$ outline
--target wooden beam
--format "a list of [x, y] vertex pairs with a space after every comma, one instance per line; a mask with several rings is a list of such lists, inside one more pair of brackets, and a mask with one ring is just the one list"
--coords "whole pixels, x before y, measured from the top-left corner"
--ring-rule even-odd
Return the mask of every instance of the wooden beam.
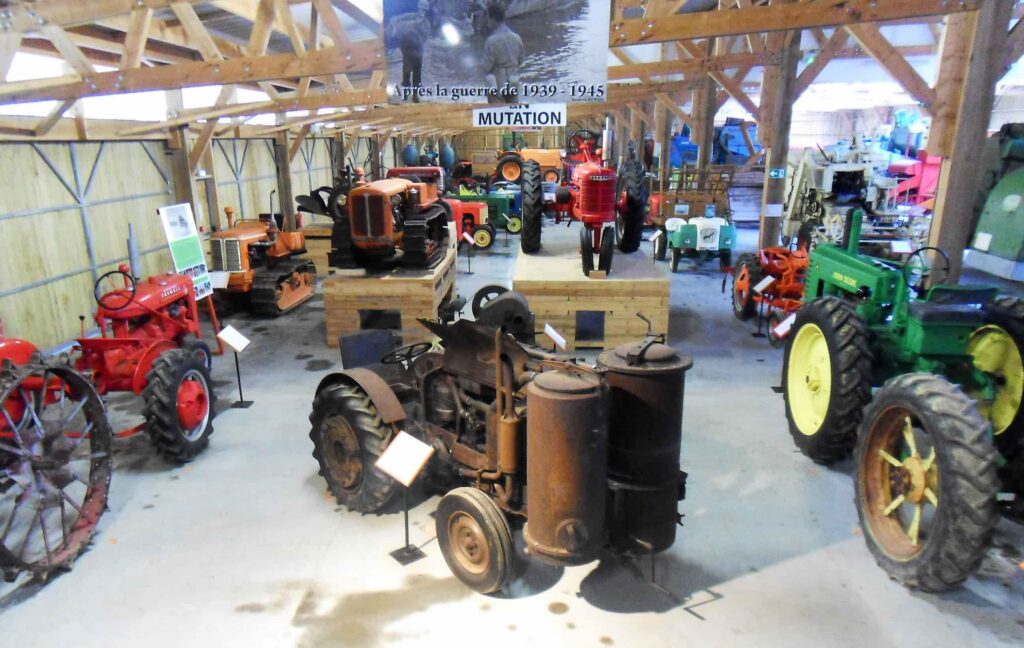
[[717, 83], [745, 109], [755, 118], [759, 112], [759, 107], [749, 97], [742, 88], [741, 84], [742, 80], [737, 80], [732, 78], [723, 73], [714, 71], [708, 71], [709, 76]]
[[611, 22], [609, 46], [617, 47], [643, 43], [649, 43], [764, 32], [780, 31], [863, 23], [872, 23], [943, 15], [977, 9], [981, 0], [964, 0], [957, 2], [945, 0], [829, 0], [813, 0], [806, 2], [752, 6], [748, 8], [715, 10], [651, 18], [632, 18]]
[[[300, 58], [305, 56], [306, 52], [304, 37], [299, 31], [298, 26], [294, 20], [289, 8], [287, 0], [275, 0], [275, 6], [277, 11], [277, 15], [283, 24], [292, 46], [294, 53]], [[341, 45], [345, 42], [337, 42], [336, 40], [335, 45]]]
[[69, 99], [61, 103], [51, 111], [49, 115], [41, 120], [34, 132], [34, 136], [41, 137], [47, 135], [77, 100]]
[[933, 118], [928, 137], [928, 153], [946, 158], [952, 153], [953, 140], [958, 124], [962, 93], [970, 65], [970, 57], [976, 21], [976, 14], [956, 14], [948, 19], [941, 39], [937, 82], [935, 87], [936, 99], [930, 111]]
[[300, 149], [302, 144], [309, 134], [311, 130], [311, 125], [307, 124], [302, 127], [291, 143], [288, 154], [289, 160], [293, 160]]
[[312, 0], [312, 7], [317, 13], [320, 21], [335, 43], [343, 45], [349, 41], [340, 20], [335, 12], [330, 0]]
[[61, 27], [53, 25], [47, 25], [41, 29], [42, 34], [51, 42], [64, 58], [65, 62], [80, 75], [85, 76], [95, 74], [95, 69], [84, 53]]
[[[766, 139], [771, 143], [765, 151], [765, 177], [760, 216], [759, 249], [779, 245], [782, 218], [774, 210], [778, 209], [780, 214], [785, 201], [786, 179], [770, 172], [772, 168], [788, 169], [789, 143], [793, 105], [793, 92], [797, 76], [797, 69], [800, 58], [800, 31], [786, 33], [774, 32], [769, 37], [770, 48], [781, 53], [780, 65], [774, 67], [770, 92], [762, 92], [761, 106], [766, 108], [770, 118], [770, 136]], [[769, 215], [768, 205], [772, 205], [773, 213]], [[759, 132], [765, 130], [764, 125], [759, 125]]]
[[131, 13], [131, 28], [127, 34], [121, 61], [120, 70], [138, 68], [141, 64], [146, 43], [153, 16], [153, 10], [147, 7], [138, 7]]
[[814, 60], [805, 67], [796, 80], [793, 90], [793, 100], [798, 99], [820, 74], [840, 49], [844, 48], [850, 37], [847, 32], [841, 29], [836, 29], [831, 36], [823, 43]]
[[333, 48], [310, 53], [300, 60], [291, 53], [266, 55], [242, 59], [200, 62], [94, 74], [85, 80], [69, 83], [45, 84], [27, 89], [20, 84], [0, 84], [0, 100], [4, 103], [19, 103], [152, 90], [161, 90], [217, 84], [233, 84], [272, 80], [282, 78], [296, 78], [371, 69], [381, 58], [380, 44], [376, 42], [354, 43], [344, 50]]
[[916, 100], [927, 110], [936, 100], [934, 91], [929, 85], [881, 33], [877, 25], [865, 24], [854, 24], [845, 27], [863, 48]]
[[361, 9], [361, 8], [349, 0], [333, 0], [333, 4], [340, 8], [346, 14], [375, 34], [379, 34], [381, 30], [381, 22]]
[[219, 60], [224, 57], [199, 18], [191, 4], [184, 2], [175, 2], [171, 7], [188, 36], [191, 45], [198, 50], [204, 60]]
[[65, 27], [93, 22], [130, 13], [137, 8], [145, 8], [153, 10], [166, 8], [175, 2], [186, 2], [196, 4], [207, 0], [36, 0], [31, 2], [21, 1], [7, 2], [4, 11], [9, 12], [10, 30], [19, 33], [28, 33], [38, 30], [45, 25]]
[[[721, 71], [733, 68], [763, 64], [770, 62], [772, 57], [762, 54], [757, 55], [749, 54], [728, 54], [709, 58], [711, 59], [672, 60], [643, 63], [630, 63], [608, 67], [608, 80], [614, 80], [673, 74], [694, 74], [712, 70]], [[621, 51], [617, 49], [612, 49], [613, 54], [623, 60]]]
[[690, 115], [683, 110], [676, 101], [672, 100], [670, 96], [664, 93], [656, 93], [655, 98], [661, 103], [671, 112], [684, 124], [693, 128], [693, 121]]
[[1002, 64], [1004, 76], [1009, 70], [1024, 54], [1024, 19], [1019, 19], [1010, 31], [1007, 40], [1007, 49]]
[[0, 82], [5, 81], [9, 72], [13, 60], [21, 45], [22, 41], [22, 37], [20, 33], [5, 33], [0, 35]]

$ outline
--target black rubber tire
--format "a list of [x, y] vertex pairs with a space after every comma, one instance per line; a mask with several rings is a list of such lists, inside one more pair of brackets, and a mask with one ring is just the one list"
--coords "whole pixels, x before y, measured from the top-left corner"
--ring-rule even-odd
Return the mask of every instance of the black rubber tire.
[[212, 370], [212, 354], [208, 345], [201, 340], [189, 337], [184, 340], [181, 347], [192, 354], [201, 359], [208, 372]]
[[787, 338], [776, 335], [774, 331], [777, 326], [782, 323], [787, 316], [784, 311], [777, 309], [773, 309], [768, 316], [766, 324], [766, 333], [769, 343], [772, 348], [781, 348], [785, 346]]
[[[501, 157], [496, 164], [495, 177], [498, 181], [504, 181], [519, 184], [523, 178], [523, 169], [525, 165], [524, 160], [518, 155], [512, 154], [508, 154]], [[506, 165], [510, 165], [518, 168], [519, 172], [518, 178], [514, 179], [506, 177], [503, 172]]]
[[[733, 271], [733, 278], [732, 303], [734, 316], [738, 319], [744, 321], [748, 320], [755, 316], [757, 311], [757, 303], [754, 298], [753, 286], [762, 280], [763, 276], [762, 270], [756, 255], [747, 253], [739, 256]], [[735, 288], [737, 278], [746, 269], [749, 284], [747, 294], [743, 297], [738, 296]]]
[[668, 233], [663, 226], [661, 230], [662, 235], [655, 240], [654, 247], [654, 258], [658, 261], [663, 261], [666, 259], [668, 244], [667, 237], [668, 239]]
[[670, 254], [670, 268], [672, 273], [677, 273], [679, 264], [681, 257], [681, 250], [676, 247], [671, 247]]
[[613, 228], [604, 228], [598, 258], [598, 269], [610, 276], [615, 247], [615, 240]]
[[[376, 513], [389, 504], [400, 489], [400, 484], [375, 467], [375, 463], [391, 440], [391, 429], [384, 424], [376, 408], [365, 391], [355, 385], [341, 383], [326, 387], [316, 395], [309, 419], [311, 424], [310, 438], [313, 444], [313, 456], [319, 464], [318, 474], [324, 478], [337, 503], [359, 513]], [[352, 432], [357, 447], [351, 449], [359, 453], [361, 473], [356, 484], [348, 485], [342, 483], [332, 465], [345, 452], [337, 426], [347, 425]]]
[[[436, 534], [441, 552], [452, 573], [462, 582], [473, 590], [485, 594], [493, 593], [504, 589], [509, 582], [513, 571], [514, 547], [511, 529], [506, 517], [487, 495], [473, 487], [460, 487], [449, 492], [439, 502], [435, 516]], [[482, 538], [486, 543], [488, 561], [484, 570], [479, 573], [474, 573], [463, 566], [455, 552], [456, 539], [450, 536], [450, 524], [461, 516], [469, 516], [480, 529]]]
[[619, 240], [618, 245], [620, 251], [630, 253], [639, 249], [641, 242], [645, 207], [643, 196], [645, 176], [642, 164], [637, 160], [628, 160], [620, 166], [617, 179], [616, 202], [624, 191], [626, 195], [625, 210], [616, 213], [616, 233]]
[[[868, 331], [862, 319], [851, 304], [836, 297], [829, 296], [817, 299], [803, 305], [798, 313], [787, 342], [784, 358], [782, 384], [789, 430], [795, 444], [803, 453], [817, 463], [827, 465], [849, 457], [855, 444], [857, 427], [860, 423], [864, 409], [871, 397], [872, 354], [868, 339]], [[794, 343], [803, 327], [810, 324], [816, 325], [821, 331], [827, 344], [830, 367], [831, 387], [825, 417], [815, 432], [808, 434], [801, 432], [794, 419], [789, 394], [789, 374]]]
[[482, 309], [485, 304], [496, 297], [508, 291], [508, 288], [500, 285], [488, 285], [478, 290], [472, 299], [471, 304], [471, 311], [474, 319], [478, 319]]
[[720, 270], [724, 273], [731, 271], [732, 257], [732, 249], [726, 249], [718, 251], [718, 255]]
[[[142, 392], [144, 403], [142, 414], [145, 420], [145, 431], [154, 443], [159, 454], [174, 462], [186, 463], [192, 460], [207, 447], [213, 431], [214, 410], [216, 399], [209, 373], [198, 357], [182, 349], [174, 349], [161, 354], [154, 362], [147, 376], [147, 383]], [[177, 409], [177, 399], [180, 386], [188, 374], [195, 371], [205, 380], [208, 414], [203, 430], [197, 438], [189, 439], [180, 424]]]
[[594, 271], [593, 256], [593, 244], [590, 230], [586, 227], [582, 225], [580, 233], [580, 249], [582, 266], [582, 270], [585, 277], [589, 277], [590, 272]]
[[543, 215], [543, 198], [539, 163], [528, 161], [523, 164], [521, 188], [522, 229], [520, 233], [521, 248], [524, 253], [531, 254], [538, 252], [541, 247], [541, 235]]
[[[992, 532], [999, 518], [996, 496], [1000, 486], [996, 473], [998, 455], [990, 440], [990, 425], [979, 413], [974, 401], [957, 386], [943, 378], [929, 373], [912, 373], [892, 378], [877, 392], [861, 423], [856, 452], [855, 502], [867, 545], [878, 563], [890, 577], [907, 586], [933, 592], [943, 591], [960, 585], [978, 566], [990, 543]], [[924, 538], [920, 550], [910, 557], [899, 557], [886, 550], [876, 536], [885, 529], [873, 527], [865, 511], [869, 499], [861, 479], [869, 461], [885, 461], [871, 451], [875, 425], [882, 416], [895, 407], [910, 411], [932, 441], [939, 473], [938, 486], [938, 502], [932, 522], [932, 533]]]

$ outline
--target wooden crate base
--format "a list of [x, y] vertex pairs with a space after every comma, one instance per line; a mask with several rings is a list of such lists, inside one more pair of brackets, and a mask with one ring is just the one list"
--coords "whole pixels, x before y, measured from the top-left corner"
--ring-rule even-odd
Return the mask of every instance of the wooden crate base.
[[[665, 264], [653, 265], [650, 258], [640, 252], [625, 254], [616, 252], [610, 276], [600, 279], [583, 277], [579, 254], [571, 237], [546, 240], [540, 254], [518, 256], [513, 279], [513, 289], [525, 295], [535, 316], [538, 330], [548, 323], [566, 338], [569, 349], [596, 348], [602, 349], [613, 348], [623, 343], [642, 339], [648, 327], [635, 313], [641, 312], [652, 321], [653, 331], [667, 333], [669, 313], [669, 276], [664, 272]], [[577, 340], [577, 315], [586, 311], [604, 313], [603, 338]], [[537, 341], [543, 345], [552, 342], [544, 336]]]
[[361, 311], [397, 311], [401, 316], [400, 329], [404, 331], [422, 330], [425, 335], [430, 335], [416, 322], [417, 318], [436, 319], [439, 307], [452, 296], [456, 267], [456, 250], [451, 246], [444, 260], [430, 270], [398, 269], [382, 274], [370, 274], [363, 276], [345, 276], [333, 274], [323, 281], [326, 327], [326, 344], [331, 347], [338, 347], [338, 335], [362, 331]]
[[331, 239], [332, 227], [317, 224], [304, 227], [302, 230], [305, 236], [305, 245], [307, 252], [306, 256], [314, 262], [319, 277], [327, 277], [329, 273], [329, 267], [327, 257], [331, 247]]

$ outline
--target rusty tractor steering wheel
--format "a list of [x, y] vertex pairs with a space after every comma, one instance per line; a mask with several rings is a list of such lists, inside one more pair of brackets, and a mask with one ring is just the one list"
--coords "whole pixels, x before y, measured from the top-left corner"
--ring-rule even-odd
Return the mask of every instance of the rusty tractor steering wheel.
[[[94, 298], [98, 305], [109, 311], [119, 311], [130, 305], [135, 299], [137, 291], [137, 284], [135, 280], [128, 272], [119, 269], [107, 272], [98, 278], [94, 285]], [[124, 280], [123, 286], [119, 289], [113, 282], [114, 276], [121, 276]], [[104, 281], [108, 282], [112, 289], [108, 292], [101, 295], [101, 285]], [[124, 291], [128, 291], [128, 296], [124, 295]]]
[[398, 348], [382, 357], [380, 361], [383, 364], [403, 364], [408, 366], [415, 358], [431, 350], [434, 346], [429, 342], [418, 342]]
[[[934, 270], [938, 275], [941, 268], [941, 278], [931, 283], [940, 284], [945, 282], [949, 275], [950, 267], [950, 261], [948, 256], [941, 248], [929, 246], [919, 248], [910, 254], [902, 269], [902, 277], [907, 286], [916, 294], [920, 295], [923, 291], [924, 279], [932, 275]], [[936, 252], [942, 260], [943, 265], [933, 268], [924, 253]], [[920, 262], [914, 263], [914, 258], [920, 256]], [[920, 277], [914, 282], [915, 273]]]

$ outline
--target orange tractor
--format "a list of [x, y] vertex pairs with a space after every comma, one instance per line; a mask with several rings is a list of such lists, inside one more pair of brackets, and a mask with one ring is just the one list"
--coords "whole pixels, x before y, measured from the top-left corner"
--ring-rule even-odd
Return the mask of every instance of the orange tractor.
[[800, 309], [805, 291], [806, 276], [809, 268], [809, 257], [806, 242], [802, 241], [796, 250], [783, 247], [764, 248], [756, 254], [742, 254], [733, 268], [733, 288], [732, 301], [734, 315], [741, 320], [748, 320], [767, 308], [768, 338], [771, 346], [777, 348], [785, 344], [785, 336], [778, 333], [777, 328], [788, 317]]
[[400, 262], [404, 265], [419, 267], [432, 267], [443, 259], [447, 249], [449, 234], [447, 224], [451, 217], [451, 206], [439, 197], [437, 182], [416, 182], [406, 178], [390, 178], [360, 185], [352, 189], [344, 206], [344, 212], [339, 201], [334, 201], [328, 206], [334, 221], [331, 248], [328, 259], [331, 266], [343, 268], [376, 265], [395, 257], [397, 250], [401, 250]]
[[234, 220], [234, 210], [229, 206], [225, 210], [229, 226], [212, 234], [210, 240], [211, 270], [229, 273], [227, 286], [220, 291], [231, 295], [247, 296], [250, 307], [254, 312], [267, 315], [279, 315], [293, 309], [313, 296], [316, 271], [313, 262], [300, 256], [306, 252], [304, 233], [297, 231], [281, 231], [273, 214], [263, 215], [257, 220]]

